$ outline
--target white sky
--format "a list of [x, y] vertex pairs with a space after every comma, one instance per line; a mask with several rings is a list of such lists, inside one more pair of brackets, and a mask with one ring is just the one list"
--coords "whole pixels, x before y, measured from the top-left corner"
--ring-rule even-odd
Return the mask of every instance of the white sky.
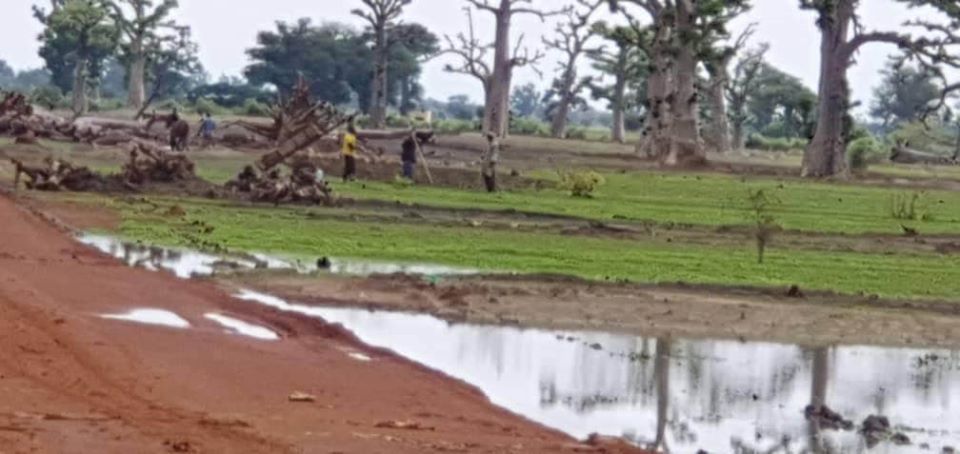
[[[179, 22], [192, 26], [199, 45], [202, 62], [214, 79], [222, 75], [239, 75], [248, 62], [244, 50], [254, 45], [256, 31], [273, 28], [276, 21], [293, 21], [301, 17], [310, 17], [314, 22], [335, 21], [362, 26], [361, 20], [349, 14], [350, 9], [360, 6], [360, 0], [180, 0], [181, 8], [174, 15]], [[777, 67], [800, 78], [811, 88], [816, 87], [818, 79], [819, 40], [812, 13], [798, 9], [798, 0], [754, 0], [754, 9], [736, 22], [734, 29], [738, 31], [751, 22], [759, 23], [753, 42], [769, 42], [772, 48], [767, 58]], [[0, 56], [17, 69], [40, 66], [41, 62], [37, 55], [39, 25], [31, 15], [31, 4], [47, 4], [47, 0], [0, 0]], [[422, 23], [440, 36], [453, 35], [465, 29], [466, 20], [461, 8], [468, 3], [461, 0], [415, 0], [407, 9], [404, 21]], [[427, 64], [422, 81], [428, 96], [443, 100], [453, 94], [468, 94], [475, 101], [482, 99], [479, 83], [470, 77], [445, 73], [441, 67], [453, 57], [443, 57]], [[849, 77], [855, 98], [868, 104], [872, 90], [880, 81], [879, 71], [894, 48], [885, 44], [865, 47]], [[909, 10], [891, 0], [865, 0], [861, 11], [866, 29], [898, 29], [904, 20], [917, 17], [922, 12]], [[544, 24], [532, 16], [521, 16], [514, 23], [514, 39], [524, 32], [527, 44], [540, 45], [540, 38], [553, 30], [553, 23]], [[539, 65], [545, 76], [542, 80], [530, 69], [518, 71], [515, 80], [516, 85], [533, 82], [543, 88], [547, 86], [556, 66], [557, 56], [553, 55]], [[474, 13], [482, 36], [492, 36], [492, 23], [488, 13]], [[566, 0], [534, 0], [534, 4], [557, 9], [570, 1]]]

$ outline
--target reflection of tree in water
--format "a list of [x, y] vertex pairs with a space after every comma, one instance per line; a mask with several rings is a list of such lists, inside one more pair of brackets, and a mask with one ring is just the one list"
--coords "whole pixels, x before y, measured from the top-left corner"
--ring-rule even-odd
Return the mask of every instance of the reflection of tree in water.
[[[149, 246], [133, 243], [124, 243], [120, 246], [122, 249], [122, 257], [124, 262], [131, 266], [144, 267], [149, 264], [158, 269], [163, 268], [166, 263], [175, 263], [182, 260], [182, 253], [178, 251], [153, 246]], [[111, 254], [116, 255], [114, 247], [111, 247]]]
[[[824, 347], [813, 349], [811, 389], [811, 398], [810, 405], [812, 410], [818, 414], [827, 408], [827, 397], [829, 377], [829, 347]], [[808, 448], [802, 452], [809, 452], [815, 454], [831, 454], [839, 451], [823, 435], [823, 428], [818, 418], [807, 418], [808, 432]]]

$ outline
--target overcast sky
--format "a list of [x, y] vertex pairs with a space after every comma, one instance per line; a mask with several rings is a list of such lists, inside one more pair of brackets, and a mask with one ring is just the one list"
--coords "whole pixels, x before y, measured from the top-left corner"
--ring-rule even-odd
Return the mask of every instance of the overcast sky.
[[[317, 22], [334, 21], [363, 26], [360, 19], [350, 15], [349, 11], [360, 4], [360, 0], [180, 0], [181, 7], [176, 13], [177, 21], [192, 26], [203, 64], [214, 78], [224, 75], [239, 75], [248, 62], [244, 51], [255, 44], [257, 30], [272, 29], [276, 21], [292, 21], [307, 16]], [[759, 25], [753, 43], [768, 42], [772, 46], [768, 58], [774, 65], [800, 78], [812, 89], [818, 82], [819, 41], [813, 13], [799, 10], [797, 0], [754, 0], [754, 9], [736, 22], [734, 28], [737, 32], [753, 21]], [[31, 4], [47, 4], [47, 0], [0, 0], [3, 22], [0, 32], [0, 56], [17, 69], [36, 67], [42, 64], [37, 54], [39, 26], [31, 14]], [[404, 16], [404, 21], [422, 23], [439, 35], [453, 35], [465, 29], [466, 20], [462, 8], [467, 2], [460, 0], [414, 0]], [[479, 82], [466, 76], [445, 73], [442, 68], [449, 58], [440, 58], [426, 65], [423, 81], [428, 96], [441, 99], [457, 94], [468, 94], [474, 101], [482, 98]], [[856, 99], [868, 102], [871, 91], [880, 81], [879, 71], [894, 48], [882, 44], [865, 47], [849, 77]], [[891, 0], [867, 0], [861, 10], [865, 27], [869, 29], [897, 29], [904, 20], [922, 15], [920, 11], [911, 11]], [[542, 23], [534, 17], [522, 16], [515, 21], [514, 39], [522, 32], [530, 45], [540, 45], [541, 37], [552, 32], [554, 23]], [[515, 79], [517, 84], [533, 82], [545, 88], [556, 68], [556, 55], [539, 64], [545, 75], [542, 80], [530, 69], [520, 70]], [[477, 13], [478, 32], [492, 37], [492, 22], [486, 13]], [[565, 0], [534, 0], [535, 4], [556, 9], [569, 1]]]

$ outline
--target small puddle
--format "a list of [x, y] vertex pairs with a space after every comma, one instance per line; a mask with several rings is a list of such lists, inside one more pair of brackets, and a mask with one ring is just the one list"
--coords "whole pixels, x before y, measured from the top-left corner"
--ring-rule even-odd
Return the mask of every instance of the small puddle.
[[909, 447], [883, 442], [870, 453], [913, 453], [924, 443], [937, 453], [945, 446], [960, 444], [960, 351], [895, 349], [849, 346], [814, 348], [778, 344], [676, 339], [656, 339], [604, 333], [528, 330], [506, 327], [453, 324], [425, 315], [304, 306], [252, 291], [242, 291], [237, 298], [342, 324], [371, 346], [387, 348], [403, 356], [480, 388], [495, 404], [581, 439], [593, 433], [624, 437], [640, 445], [678, 452], [806, 452], [855, 453], [868, 452], [863, 438], [855, 431], [825, 430], [803, 418], [806, 405], [820, 401], [858, 426], [868, 415], [883, 414], [913, 442]]
[[[317, 263], [304, 264], [294, 260], [288, 260], [259, 253], [241, 257], [213, 255], [179, 248], [165, 248], [124, 241], [108, 235], [80, 234], [78, 241], [121, 260], [129, 266], [134, 266], [152, 270], [167, 270], [182, 278], [189, 278], [197, 276], [210, 276], [221, 270], [252, 270], [257, 269], [296, 270], [302, 273], [311, 273], [319, 270]], [[429, 264], [411, 264], [330, 258], [323, 270], [335, 274], [358, 276], [368, 276], [378, 274], [398, 274], [432, 276], [462, 276], [478, 274], [477, 270]]]
[[134, 322], [152, 325], [163, 326], [172, 328], [185, 329], [191, 326], [189, 322], [173, 312], [157, 309], [136, 309], [123, 314], [109, 314], [101, 315], [101, 318], [115, 320]]
[[227, 328], [228, 332], [261, 340], [266, 340], [270, 341], [279, 340], [279, 335], [273, 331], [267, 328], [223, 315], [214, 313], [205, 314], [205, 318], [216, 322]]

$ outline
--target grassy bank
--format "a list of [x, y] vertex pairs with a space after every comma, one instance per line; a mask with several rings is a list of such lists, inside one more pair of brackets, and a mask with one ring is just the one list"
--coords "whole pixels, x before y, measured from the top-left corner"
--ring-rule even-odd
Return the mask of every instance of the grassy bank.
[[895, 297], [954, 297], [960, 290], [960, 257], [929, 255], [893, 255], [811, 251], [771, 250], [765, 264], [759, 264], [749, 242], [738, 248], [627, 240], [424, 225], [398, 225], [310, 218], [303, 208], [261, 208], [237, 207], [204, 201], [179, 201], [188, 214], [184, 218], [163, 216], [164, 207], [147, 209], [141, 204], [114, 203], [123, 213], [122, 231], [124, 235], [144, 241], [174, 245], [194, 245], [197, 238], [235, 250], [259, 251], [299, 256], [307, 260], [328, 256], [394, 261], [435, 263], [497, 271], [564, 274], [599, 280], [627, 280], [635, 282], [670, 283], [681, 281], [690, 283], [786, 287], [795, 284], [807, 289], [833, 290], [844, 293], [864, 293]]

